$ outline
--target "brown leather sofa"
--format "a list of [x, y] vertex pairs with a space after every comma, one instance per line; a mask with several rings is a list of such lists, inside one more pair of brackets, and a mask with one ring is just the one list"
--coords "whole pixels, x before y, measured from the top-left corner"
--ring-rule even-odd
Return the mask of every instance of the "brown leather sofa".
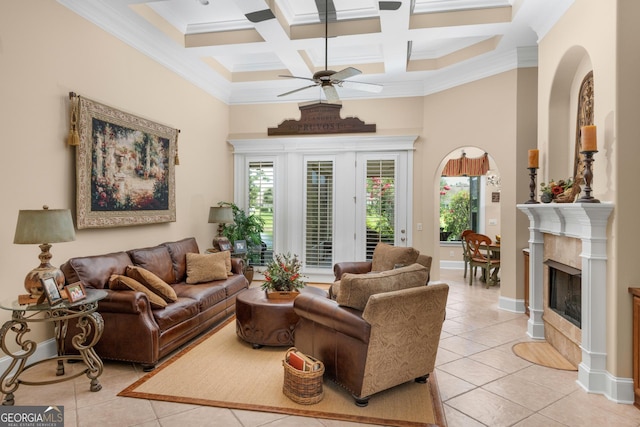
[[366, 406], [371, 395], [409, 381], [426, 382], [429, 374], [433, 371], [445, 312], [448, 289], [447, 284], [425, 285], [428, 273], [425, 267], [415, 264], [388, 271], [365, 274], [346, 274], [341, 277], [341, 283], [335, 300], [314, 295], [302, 294], [294, 300], [294, 311], [301, 318], [295, 330], [295, 348], [322, 361], [325, 366], [325, 374], [350, 392], [358, 406]]
[[[243, 260], [232, 258], [232, 275], [225, 280], [194, 284], [186, 284], [187, 269], [186, 253], [200, 253], [195, 238], [187, 238], [179, 241], [163, 243], [157, 246], [99, 255], [72, 258], [61, 266], [67, 283], [82, 282], [86, 288], [107, 290], [107, 297], [99, 302], [98, 311], [104, 319], [104, 331], [101, 338], [94, 348], [102, 359], [141, 363], [145, 370], [153, 369], [160, 359], [188, 341], [234, 314], [236, 295], [247, 289], [249, 284], [242, 272]], [[112, 274], [124, 275], [129, 265], [139, 266], [155, 274], [174, 289], [178, 297], [177, 301], [168, 303], [165, 308], [152, 308], [146, 293], [131, 290], [109, 290], [109, 281]], [[69, 324], [67, 340], [75, 334], [73, 325]], [[67, 341], [66, 349], [74, 348]]]

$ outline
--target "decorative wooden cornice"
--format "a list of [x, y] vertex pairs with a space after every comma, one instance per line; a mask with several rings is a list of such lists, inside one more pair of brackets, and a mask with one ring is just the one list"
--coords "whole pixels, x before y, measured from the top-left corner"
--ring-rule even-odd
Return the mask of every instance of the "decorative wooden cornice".
[[301, 105], [299, 108], [301, 112], [301, 116], [300, 120], [289, 119], [284, 121], [275, 128], [268, 128], [268, 135], [295, 135], [318, 134], [353, 133], [364, 132], [376, 132], [376, 124], [366, 124], [356, 117], [340, 118], [340, 111], [343, 105], [337, 104], [330, 104], [321, 102], [308, 105]]

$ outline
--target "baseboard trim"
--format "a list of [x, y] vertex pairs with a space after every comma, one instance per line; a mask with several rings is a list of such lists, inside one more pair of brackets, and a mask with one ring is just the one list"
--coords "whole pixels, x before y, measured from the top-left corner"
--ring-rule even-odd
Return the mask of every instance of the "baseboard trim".
[[503, 310], [516, 313], [525, 313], [525, 305], [523, 299], [514, 299], [501, 296], [500, 295], [498, 303], [498, 307]]
[[443, 269], [450, 269], [463, 270], [464, 268], [464, 262], [462, 261], [455, 261], [441, 260], [440, 263], [440, 268]]
[[[57, 348], [55, 339], [52, 338], [37, 344], [37, 347], [34, 353], [29, 357], [27, 365], [30, 365], [34, 363], [39, 361], [48, 359], [57, 356]], [[10, 356], [5, 356], [0, 359], [0, 372], [6, 372], [10, 365], [13, 360]], [[15, 353], [18, 354], [24, 354], [23, 350]]]
[[[587, 370], [582, 363], [579, 367], [579, 377], [576, 382], [581, 388], [587, 392], [597, 394], [601, 394], [611, 401], [621, 404], [634, 404], [634, 386], [632, 378], [623, 378], [613, 376], [610, 372], [602, 370]], [[588, 381], [589, 386], [585, 385]]]

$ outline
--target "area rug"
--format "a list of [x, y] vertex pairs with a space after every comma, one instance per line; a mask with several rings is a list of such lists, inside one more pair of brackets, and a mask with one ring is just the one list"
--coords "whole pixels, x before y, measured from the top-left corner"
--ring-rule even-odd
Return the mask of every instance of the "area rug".
[[518, 356], [526, 360], [536, 364], [556, 369], [575, 371], [577, 371], [577, 367], [573, 365], [550, 344], [547, 342], [524, 342], [516, 344], [512, 347], [513, 352]]
[[296, 404], [282, 393], [284, 370], [282, 361], [287, 348], [263, 347], [256, 350], [236, 336], [234, 318], [203, 337], [118, 394], [120, 396], [268, 412], [394, 426], [447, 426], [434, 373], [426, 384], [406, 383], [372, 396], [367, 407], [357, 407], [349, 393], [328, 379], [324, 379], [324, 397], [320, 402], [312, 405]]

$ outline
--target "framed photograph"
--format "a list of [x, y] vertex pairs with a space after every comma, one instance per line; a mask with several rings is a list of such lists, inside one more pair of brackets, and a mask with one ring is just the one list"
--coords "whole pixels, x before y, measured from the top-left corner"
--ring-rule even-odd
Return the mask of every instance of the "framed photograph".
[[40, 280], [43, 287], [43, 291], [50, 305], [54, 305], [62, 301], [62, 297], [56, 281], [54, 277], [50, 275], [50, 277], [41, 278]]
[[66, 286], [65, 289], [66, 295], [68, 300], [73, 303], [86, 298], [86, 292], [84, 287], [81, 282], [76, 282]]
[[218, 243], [220, 251], [230, 251], [232, 250], [232, 246], [228, 239], [220, 239]]
[[171, 222], [176, 222], [175, 191], [175, 161], [177, 154], [177, 137], [179, 130], [118, 110], [83, 97], [78, 96], [78, 130], [80, 143], [76, 151], [76, 187], [77, 229], [114, 227]]
[[245, 240], [236, 240], [234, 243], [234, 248], [233, 252], [237, 254], [247, 253], [247, 245]]

